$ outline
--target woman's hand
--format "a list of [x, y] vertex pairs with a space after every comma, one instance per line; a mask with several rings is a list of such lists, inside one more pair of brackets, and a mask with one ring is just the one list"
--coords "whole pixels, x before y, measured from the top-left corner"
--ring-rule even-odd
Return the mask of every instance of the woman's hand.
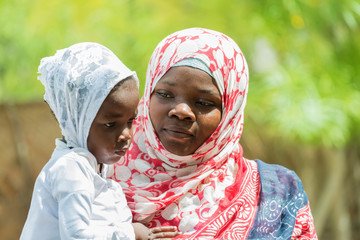
[[178, 229], [174, 226], [165, 226], [150, 228], [151, 229], [148, 228], [144, 225], [140, 223], [133, 223], [133, 225], [135, 233], [136, 240], [158, 240], [156, 239], [164, 240], [169, 240], [181, 234], [182, 233], [176, 230]]
[[168, 240], [172, 239], [177, 236], [181, 234], [181, 232], [177, 231], [177, 227], [173, 226], [162, 226], [160, 227], [156, 227], [149, 229], [151, 233], [148, 238], [150, 240], [155, 240], [159, 239], [164, 240]]

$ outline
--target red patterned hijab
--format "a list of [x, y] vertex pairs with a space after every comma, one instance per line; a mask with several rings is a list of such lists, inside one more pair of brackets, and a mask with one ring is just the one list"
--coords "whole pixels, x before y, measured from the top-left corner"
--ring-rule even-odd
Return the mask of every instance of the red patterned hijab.
[[[252, 188], [258, 189], [258, 176], [256, 171], [248, 171], [255, 168], [254, 164], [244, 160], [242, 154], [242, 149], [239, 143], [243, 127], [244, 112], [249, 80], [247, 63], [241, 51], [235, 42], [224, 34], [211, 30], [199, 28], [192, 28], [176, 32], [168, 36], [159, 43], [152, 55], [147, 70], [145, 91], [139, 106], [139, 113], [135, 128], [133, 144], [126, 157], [114, 166], [113, 179], [120, 182], [127, 197], [128, 203], [133, 213], [134, 221], [147, 222], [150, 226], [169, 225], [175, 225], [189, 238], [204, 236], [213, 238], [227, 231], [234, 234], [238, 231], [249, 231], [244, 226], [250, 218], [253, 219], [253, 207], [245, 204], [256, 201]], [[151, 94], [155, 86], [160, 79], [175, 63], [188, 58], [201, 60], [210, 70], [220, 91], [222, 99], [222, 118], [220, 124], [210, 137], [192, 155], [180, 156], [170, 153], [163, 147], [154, 130], [149, 115], [149, 103]]]

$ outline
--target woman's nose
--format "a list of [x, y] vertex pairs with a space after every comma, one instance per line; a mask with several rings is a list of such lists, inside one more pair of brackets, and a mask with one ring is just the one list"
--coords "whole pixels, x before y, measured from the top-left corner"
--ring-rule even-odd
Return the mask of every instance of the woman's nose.
[[168, 116], [171, 117], [175, 116], [176, 117], [180, 120], [186, 120], [195, 121], [196, 118], [194, 113], [189, 105], [185, 103], [178, 103], [169, 111]]
[[132, 133], [132, 128], [126, 127], [125, 127], [121, 133], [118, 138], [118, 142], [123, 141], [129, 141], [127, 140], [131, 139]]

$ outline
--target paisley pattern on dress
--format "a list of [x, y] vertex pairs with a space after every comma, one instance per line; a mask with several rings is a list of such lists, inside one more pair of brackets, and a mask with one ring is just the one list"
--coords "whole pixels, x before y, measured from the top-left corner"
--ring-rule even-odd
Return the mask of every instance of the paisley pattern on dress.
[[310, 240], [315, 239], [316, 235], [313, 219], [311, 212], [309, 202], [306, 206], [298, 211], [294, 229], [293, 234], [291, 240], [300, 239], [306, 240]]
[[295, 173], [282, 166], [267, 164], [257, 159], [259, 173], [261, 184], [261, 189], [256, 217], [248, 239], [317, 239], [312, 217], [307, 196], [303, 188], [301, 181]]

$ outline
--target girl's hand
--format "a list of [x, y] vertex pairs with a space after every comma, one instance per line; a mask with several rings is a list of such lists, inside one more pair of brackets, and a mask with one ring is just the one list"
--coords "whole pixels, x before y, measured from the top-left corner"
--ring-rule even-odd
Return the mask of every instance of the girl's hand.
[[170, 240], [179, 235], [182, 234], [181, 232], [177, 231], [177, 227], [173, 226], [162, 226], [160, 227], [155, 227], [148, 230], [150, 230], [150, 234], [149, 235], [148, 240], [155, 240], [159, 239], [164, 240]]

